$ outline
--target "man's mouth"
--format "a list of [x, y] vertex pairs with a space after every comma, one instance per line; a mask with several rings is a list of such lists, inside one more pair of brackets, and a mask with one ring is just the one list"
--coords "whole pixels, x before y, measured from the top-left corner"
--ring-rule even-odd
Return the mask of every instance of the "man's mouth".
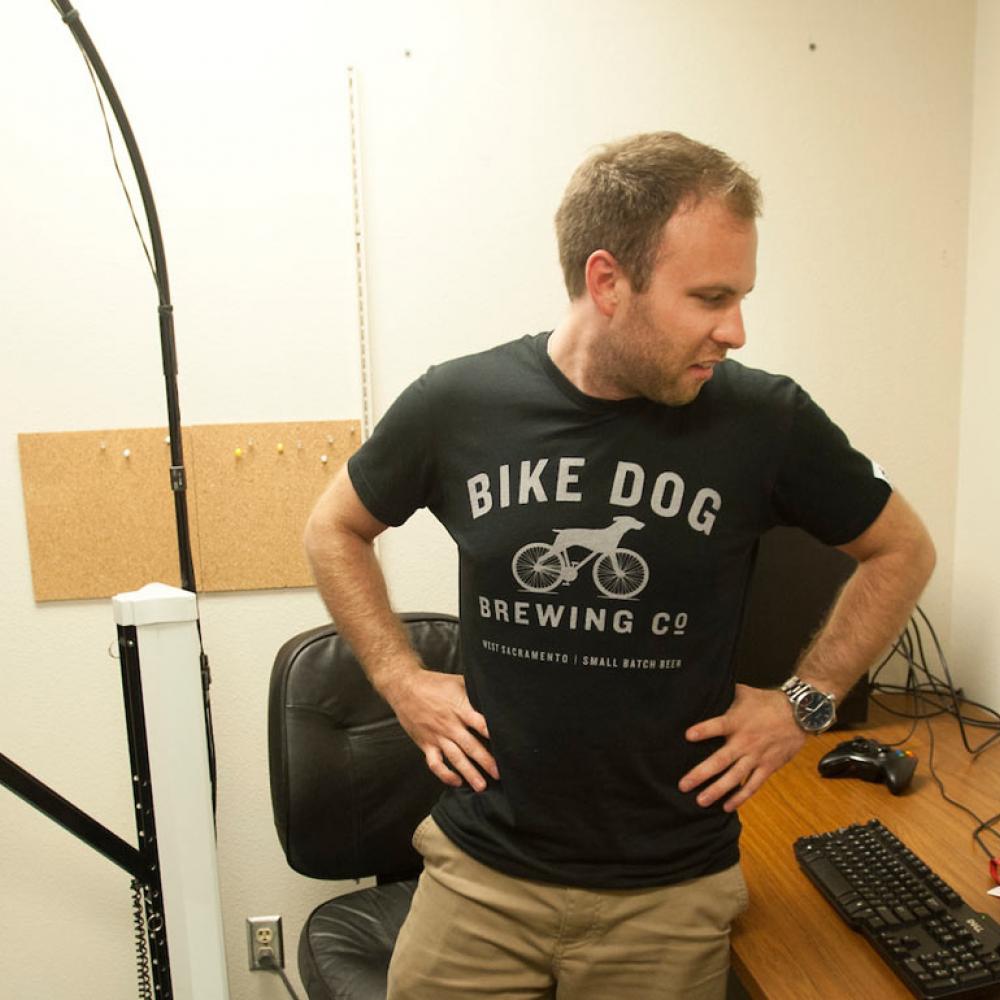
[[689, 369], [695, 377], [705, 381], [711, 379], [714, 374], [714, 368], [723, 359], [713, 359], [697, 362], [691, 365]]

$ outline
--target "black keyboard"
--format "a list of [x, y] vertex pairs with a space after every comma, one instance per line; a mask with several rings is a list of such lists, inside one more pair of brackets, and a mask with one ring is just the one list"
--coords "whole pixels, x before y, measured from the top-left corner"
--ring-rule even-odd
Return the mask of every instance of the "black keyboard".
[[794, 845], [795, 855], [803, 870], [851, 927], [865, 935], [907, 987], [918, 997], [929, 1000], [946, 997], [1000, 997], [1000, 925], [989, 916], [973, 909], [878, 820], [800, 839]]

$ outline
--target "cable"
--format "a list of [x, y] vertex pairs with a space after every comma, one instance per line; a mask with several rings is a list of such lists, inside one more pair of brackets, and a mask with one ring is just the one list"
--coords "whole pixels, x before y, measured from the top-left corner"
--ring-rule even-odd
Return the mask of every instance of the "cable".
[[262, 967], [269, 971], [276, 972], [281, 978], [290, 996], [295, 1000], [300, 1000], [283, 969], [276, 963], [273, 951], [269, 948], [260, 948], [258, 955], [258, 960]]
[[[950, 804], [966, 813], [979, 824], [978, 830], [985, 825], [979, 816], [967, 806], [951, 797], [946, 791], [934, 765], [935, 739], [932, 726], [928, 720], [926, 724], [928, 732], [930, 746], [928, 760], [928, 764], [931, 775], [936, 784], [943, 799]], [[976, 837], [979, 846], [983, 846]]]
[[136, 879], [132, 879], [131, 884], [137, 975], [137, 992], [138, 1000], [152, 1000], [153, 994], [153, 986], [150, 971], [149, 953], [143, 892], [142, 887]]
[[935, 769], [933, 760], [935, 745], [933, 730], [928, 720], [926, 724], [930, 738], [930, 750], [928, 762], [931, 775], [945, 801], [964, 812], [977, 822], [977, 826], [973, 831], [973, 838], [976, 844], [980, 848], [990, 861], [994, 861], [995, 856], [986, 845], [981, 836], [981, 832], [987, 832], [1000, 839], [1000, 833], [992, 829], [992, 825], [1000, 819], [1000, 812], [984, 821], [970, 808], [948, 795], [940, 778]]
[[[934, 711], [919, 711], [915, 706], [912, 715], [887, 705], [873, 695], [873, 701], [891, 714], [919, 719], [933, 718], [946, 713], [953, 715], [957, 720], [965, 749], [976, 757], [1000, 738], [1000, 713], [991, 707], [968, 699], [957, 693], [944, 652], [935, 630], [923, 610], [918, 606], [916, 610], [930, 632], [940, 666], [946, 679], [939, 678], [928, 666], [920, 623], [912, 617], [909, 625], [900, 636], [893, 648], [875, 670], [872, 679], [873, 691], [889, 694], [910, 693], [916, 701]], [[878, 676], [895, 655], [901, 656], [910, 667], [905, 687], [878, 682]], [[995, 730], [994, 734], [975, 747], [970, 744], [966, 727]], [[977, 708], [994, 719], [972, 718], [963, 711], [964, 706]], [[919, 672], [927, 679], [925, 683], [915, 684], [914, 672]]]
[[[911, 694], [913, 708], [910, 714], [913, 720], [909, 730], [906, 735], [888, 746], [900, 746], [904, 744], [912, 737], [918, 723], [917, 712], [917, 700], [912, 690], [915, 680], [915, 673], [912, 661], [912, 649], [910, 645], [908, 633], [903, 633], [899, 638], [891, 651], [876, 669], [872, 679], [873, 685], [879, 673], [901, 646], [906, 646], [906, 652], [902, 654], [908, 662], [907, 682], [901, 692]], [[871, 696], [872, 700], [889, 712], [906, 717], [905, 713], [899, 713]]]
[[[916, 610], [928, 627], [937, 653], [938, 659], [944, 671], [947, 682], [947, 689], [951, 696], [956, 716], [959, 720], [961, 733], [966, 750], [976, 756], [994, 742], [1000, 735], [1000, 730], [974, 750], [970, 745], [966, 736], [964, 725], [964, 718], [960, 712], [958, 700], [951, 674], [943, 649], [938, 639], [936, 632], [923, 610], [918, 605]], [[1000, 715], [992, 709], [986, 709], [997, 717], [1000, 723]], [[919, 641], [919, 628], [917, 633]]]
[[104, 100], [92, 65], [83, 46], [77, 40], [77, 44], [80, 50], [97, 96], [98, 103], [102, 116], [115, 170], [130, 211], [131, 217], [155, 283], [159, 289], [159, 279], [150, 251], [138, 220], [132, 199], [121, 170], [116, 150]]
[[[897, 746], [909, 739], [920, 721], [926, 723], [929, 739], [928, 768], [943, 799], [972, 818], [977, 824], [972, 834], [976, 844], [989, 858], [994, 872], [998, 859], [986, 844], [982, 835], [988, 833], [1000, 840], [1000, 832], [992, 828], [1000, 819], [1000, 812], [984, 821], [971, 809], [948, 794], [935, 766], [935, 738], [931, 720], [946, 715], [953, 715], [959, 727], [964, 747], [974, 760], [1000, 738], [1000, 713], [991, 707], [966, 698], [956, 690], [944, 651], [932, 623], [918, 605], [915, 610], [929, 631], [938, 663], [944, 675], [943, 679], [935, 674], [928, 665], [920, 621], [913, 617], [885, 658], [874, 670], [871, 680], [873, 692], [910, 695], [911, 709], [908, 713], [884, 703], [872, 694], [872, 701], [891, 714], [913, 720], [907, 737], [892, 745]], [[879, 682], [878, 677], [895, 655], [901, 657], [907, 665], [906, 682], [902, 685]], [[994, 730], [993, 734], [975, 748], [969, 743], [966, 727]], [[966, 707], [973, 707], [993, 718], [976, 718], [965, 714]]]

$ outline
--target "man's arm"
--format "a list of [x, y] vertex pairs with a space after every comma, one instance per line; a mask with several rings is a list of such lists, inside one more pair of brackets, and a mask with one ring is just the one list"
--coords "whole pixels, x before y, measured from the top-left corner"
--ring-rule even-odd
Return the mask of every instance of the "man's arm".
[[489, 738], [486, 721], [469, 703], [463, 677], [424, 669], [389, 601], [385, 580], [374, 552], [373, 541], [387, 526], [368, 513], [355, 490], [344, 467], [318, 501], [307, 523], [304, 541], [318, 589], [341, 633], [348, 639], [374, 687], [393, 708], [402, 726], [424, 753], [429, 768], [442, 782], [457, 787], [464, 781], [479, 792], [487, 785], [477, 766], [498, 779], [497, 764], [475, 734]]
[[[842, 699], [880, 653], [897, 637], [907, 620], [935, 565], [934, 545], [918, 516], [900, 495], [894, 492], [873, 524], [854, 541], [838, 547], [858, 560], [858, 565], [835, 604], [829, 618], [800, 661], [794, 673], [803, 680]], [[691, 742], [722, 736], [725, 744], [681, 779], [680, 788], [684, 793], [716, 779], [699, 793], [697, 801], [705, 807], [726, 796], [725, 810], [735, 810], [760, 788], [764, 781], [797, 753], [807, 738], [793, 719], [790, 703], [782, 691], [756, 689], [738, 683], [733, 703], [724, 715], [694, 725], [684, 734]]]

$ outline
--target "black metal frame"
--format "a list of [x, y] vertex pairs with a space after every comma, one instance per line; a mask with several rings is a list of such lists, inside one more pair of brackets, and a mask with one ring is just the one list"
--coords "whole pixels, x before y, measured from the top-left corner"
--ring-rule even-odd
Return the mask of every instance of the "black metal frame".
[[138, 852], [142, 860], [145, 878], [139, 879], [144, 889], [147, 933], [151, 960], [151, 974], [156, 996], [162, 1000], [169, 1000], [172, 996], [169, 961], [151, 784], [147, 738], [136, 630], [135, 626], [118, 626], [118, 638], [125, 709], [136, 815], [136, 824], [139, 846]]
[[[0, 753], [0, 783], [131, 875], [135, 892], [142, 895], [151, 967], [150, 973], [157, 1000], [170, 1000], [172, 993], [156, 834], [136, 632], [135, 627], [117, 627], [139, 847], [133, 847], [7, 757]], [[178, 370], [167, 268], [158, 216], [149, 181], [133, 131], [105, 65], [69, 0], [51, 0], [76, 40], [110, 104], [130, 158], [143, 203], [152, 246], [154, 279], [157, 287], [160, 345], [166, 388], [171, 461], [170, 484], [174, 497], [181, 586], [192, 593], [197, 593], [190, 539], [177, 381]], [[200, 660], [213, 806], [215, 802], [215, 761], [209, 697], [210, 675], [207, 657], [201, 648]]]
[[134, 626], [118, 626], [118, 640], [135, 809], [138, 850], [5, 756], [0, 753], [0, 782], [27, 802], [131, 875], [142, 890], [151, 963], [151, 974], [156, 996], [162, 1000], [170, 1000], [172, 994], [169, 959], [153, 805], [149, 759], [136, 631]]

